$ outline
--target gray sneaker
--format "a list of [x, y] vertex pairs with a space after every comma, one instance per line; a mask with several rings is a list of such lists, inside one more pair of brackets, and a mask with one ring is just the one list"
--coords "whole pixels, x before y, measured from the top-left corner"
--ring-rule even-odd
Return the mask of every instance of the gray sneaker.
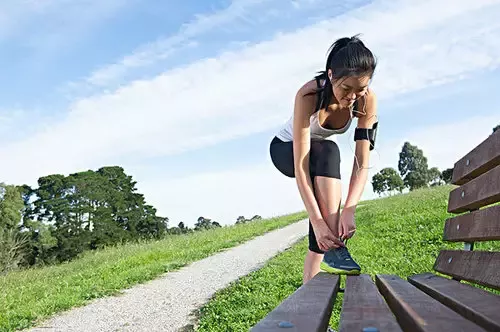
[[330, 251], [325, 252], [323, 260], [320, 265], [321, 270], [331, 273], [336, 274], [344, 274], [355, 275], [360, 274], [361, 269], [359, 265], [355, 262], [348, 251], [347, 247], [337, 247], [339, 248], [328, 250]]

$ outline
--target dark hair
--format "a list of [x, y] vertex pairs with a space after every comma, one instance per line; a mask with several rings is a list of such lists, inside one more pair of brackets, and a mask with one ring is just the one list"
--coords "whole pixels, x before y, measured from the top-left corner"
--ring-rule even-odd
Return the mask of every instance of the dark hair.
[[333, 95], [332, 90], [332, 85], [328, 76], [328, 70], [332, 70], [332, 79], [335, 80], [355, 76], [362, 76], [366, 75], [372, 77], [376, 67], [376, 59], [372, 53], [359, 38], [359, 34], [352, 37], [344, 37], [335, 41], [330, 48], [326, 63], [326, 67], [324, 71], [320, 71], [315, 80], [325, 79], [325, 86], [317, 88], [320, 96], [318, 103], [319, 108], [328, 106]]

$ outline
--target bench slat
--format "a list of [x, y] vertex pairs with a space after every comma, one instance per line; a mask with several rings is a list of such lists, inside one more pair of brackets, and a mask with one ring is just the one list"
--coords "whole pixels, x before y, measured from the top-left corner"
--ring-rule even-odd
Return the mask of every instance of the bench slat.
[[347, 276], [344, 296], [340, 319], [339, 332], [361, 331], [366, 327], [376, 327], [381, 331], [402, 331], [395, 317], [390, 310], [384, 299], [378, 291], [374, 283], [369, 275], [364, 274], [357, 276]]
[[[308, 282], [298, 289], [251, 329], [252, 332], [259, 332], [264, 331], [268, 332], [275, 331], [283, 331], [296, 332], [300, 331], [323, 332], [327, 330], [329, 321], [331, 316], [336, 295], [338, 291], [340, 277], [336, 275], [324, 272], [320, 272]], [[279, 326], [280, 322], [291, 322], [295, 327], [287, 328], [283, 328]]]
[[478, 251], [446, 250], [441, 250], [434, 265], [434, 270], [439, 272], [462, 280], [466, 280], [472, 282], [497, 289], [500, 289], [500, 252]]
[[490, 207], [455, 217], [446, 219], [443, 240], [454, 242], [463, 241], [470, 242], [479, 241], [500, 240], [500, 205], [497, 205]]
[[449, 197], [448, 212], [455, 213], [459, 213], [475, 209], [500, 201], [500, 165], [499, 165], [478, 177], [451, 191]]
[[424, 273], [409, 277], [408, 281], [429, 295], [458, 312], [463, 316], [481, 326], [489, 331], [500, 331], [500, 296], [494, 294], [475, 287], [436, 275], [432, 273]]
[[454, 311], [412, 285], [408, 282], [395, 275], [376, 275], [376, 283], [380, 291], [384, 296], [390, 307], [395, 314], [400, 324], [405, 331], [434, 331], [445, 332], [468, 331], [485, 331], [481, 327], [463, 317]]
[[455, 163], [452, 176], [452, 183], [454, 184], [461, 185], [478, 176], [488, 171], [500, 163], [500, 131], [497, 130], [481, 143], [477, 146], [461, 159]]

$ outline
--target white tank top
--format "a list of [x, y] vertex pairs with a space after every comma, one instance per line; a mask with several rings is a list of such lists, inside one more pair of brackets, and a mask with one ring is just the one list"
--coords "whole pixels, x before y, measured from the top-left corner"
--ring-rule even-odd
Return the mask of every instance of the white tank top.
[[[311, 140], [319, 140], [326, 139], [336, 141], [335, 135], [341, 134], [346, 132], [349, 128], [352, 122], [352, 112], [350, 112], [350, 117], [348, 121], [344, 127], [337, 129], [329, 129], [322, 127], [319, 121], [318, 117], [319, 111], [313, 113], [310, 117], [310, 134]], [[276, 136], [283, 141], [293, 141], [293, 114], [284, 125], [280, 129]]]
[[[341, 134], [346, 132], [349, 128], [352, 122], [353, 113], [351, 109], [349, 119], [344, 127], [337, 129], [329, 129], [325, 128], [320, 125], [318, 117], [319, 111], [314, 112], [310, 117], [310, 134], [311, 140], [321, 140], [326, 139], [336, 141], [335, 135]], [[293, 141], [293, 114], [284, 124], [280, 129], [276, 136], [283, 141]], [[357, 109], [357, 101], [353, 106], [354, 109]], [[320, 84], [317, 79], [318, 88]], [[324, 87], [325, 80], [322, 85]]]

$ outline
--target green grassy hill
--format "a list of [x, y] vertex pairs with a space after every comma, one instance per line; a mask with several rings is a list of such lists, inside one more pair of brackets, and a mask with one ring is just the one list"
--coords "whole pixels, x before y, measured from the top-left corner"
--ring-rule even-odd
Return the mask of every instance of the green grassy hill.
[[35, 321], [43, 319], [51, 315], [73, 307], [83, 305], [95, 298], [115, 294], [120, 290], [153, 279], [166, 272], [175, 270], [187, 264], [211, 255], [273, 230], [307, 218], [307, 213], [301, 212], [295, 214], [203, 231], [185, 235], [172, 235], [158, 241], [148, 241], [138, 244], [126, 244], [86, 253], [71, 262], [53, 266], [12, 272], [0, 277], [0, 331], [11, 331], [32, 326]]
[[[458, 249], [462, 248], [462, 243], [446, 243], [442, 241], [442, 236], [445, 219], [453, 215], [446, 212], [448, 195], [453, 186], [443, 186], [419, 190], [406, 194], [363, 202], [356, 212], [357, 233], [349, 242], [348, 246], [353, 257], [362, 266], [362, 272], [373, 276], [379, 273], [400, 275], [403, 279], [412, 274], [430, 271], [439, 252], [442, 248]], [[297, 289], [302, 284], [302, 272], [304, 257], [307, 250], [307, 237], [291, 249], [270, 260], [266, 266], [234, 283], [229, 287], [217, 293], [211, 301], [200, 310], [199, 331], [246, 331]], [[475, 250], [500, 250], [499, 241], [479, 243], [475, 244]], [[331, 324], [335, 329], [338, 324], [342, 299], [339, 295], [334, 308]], [[343, 277], [341, 287], [346, 281]]]

